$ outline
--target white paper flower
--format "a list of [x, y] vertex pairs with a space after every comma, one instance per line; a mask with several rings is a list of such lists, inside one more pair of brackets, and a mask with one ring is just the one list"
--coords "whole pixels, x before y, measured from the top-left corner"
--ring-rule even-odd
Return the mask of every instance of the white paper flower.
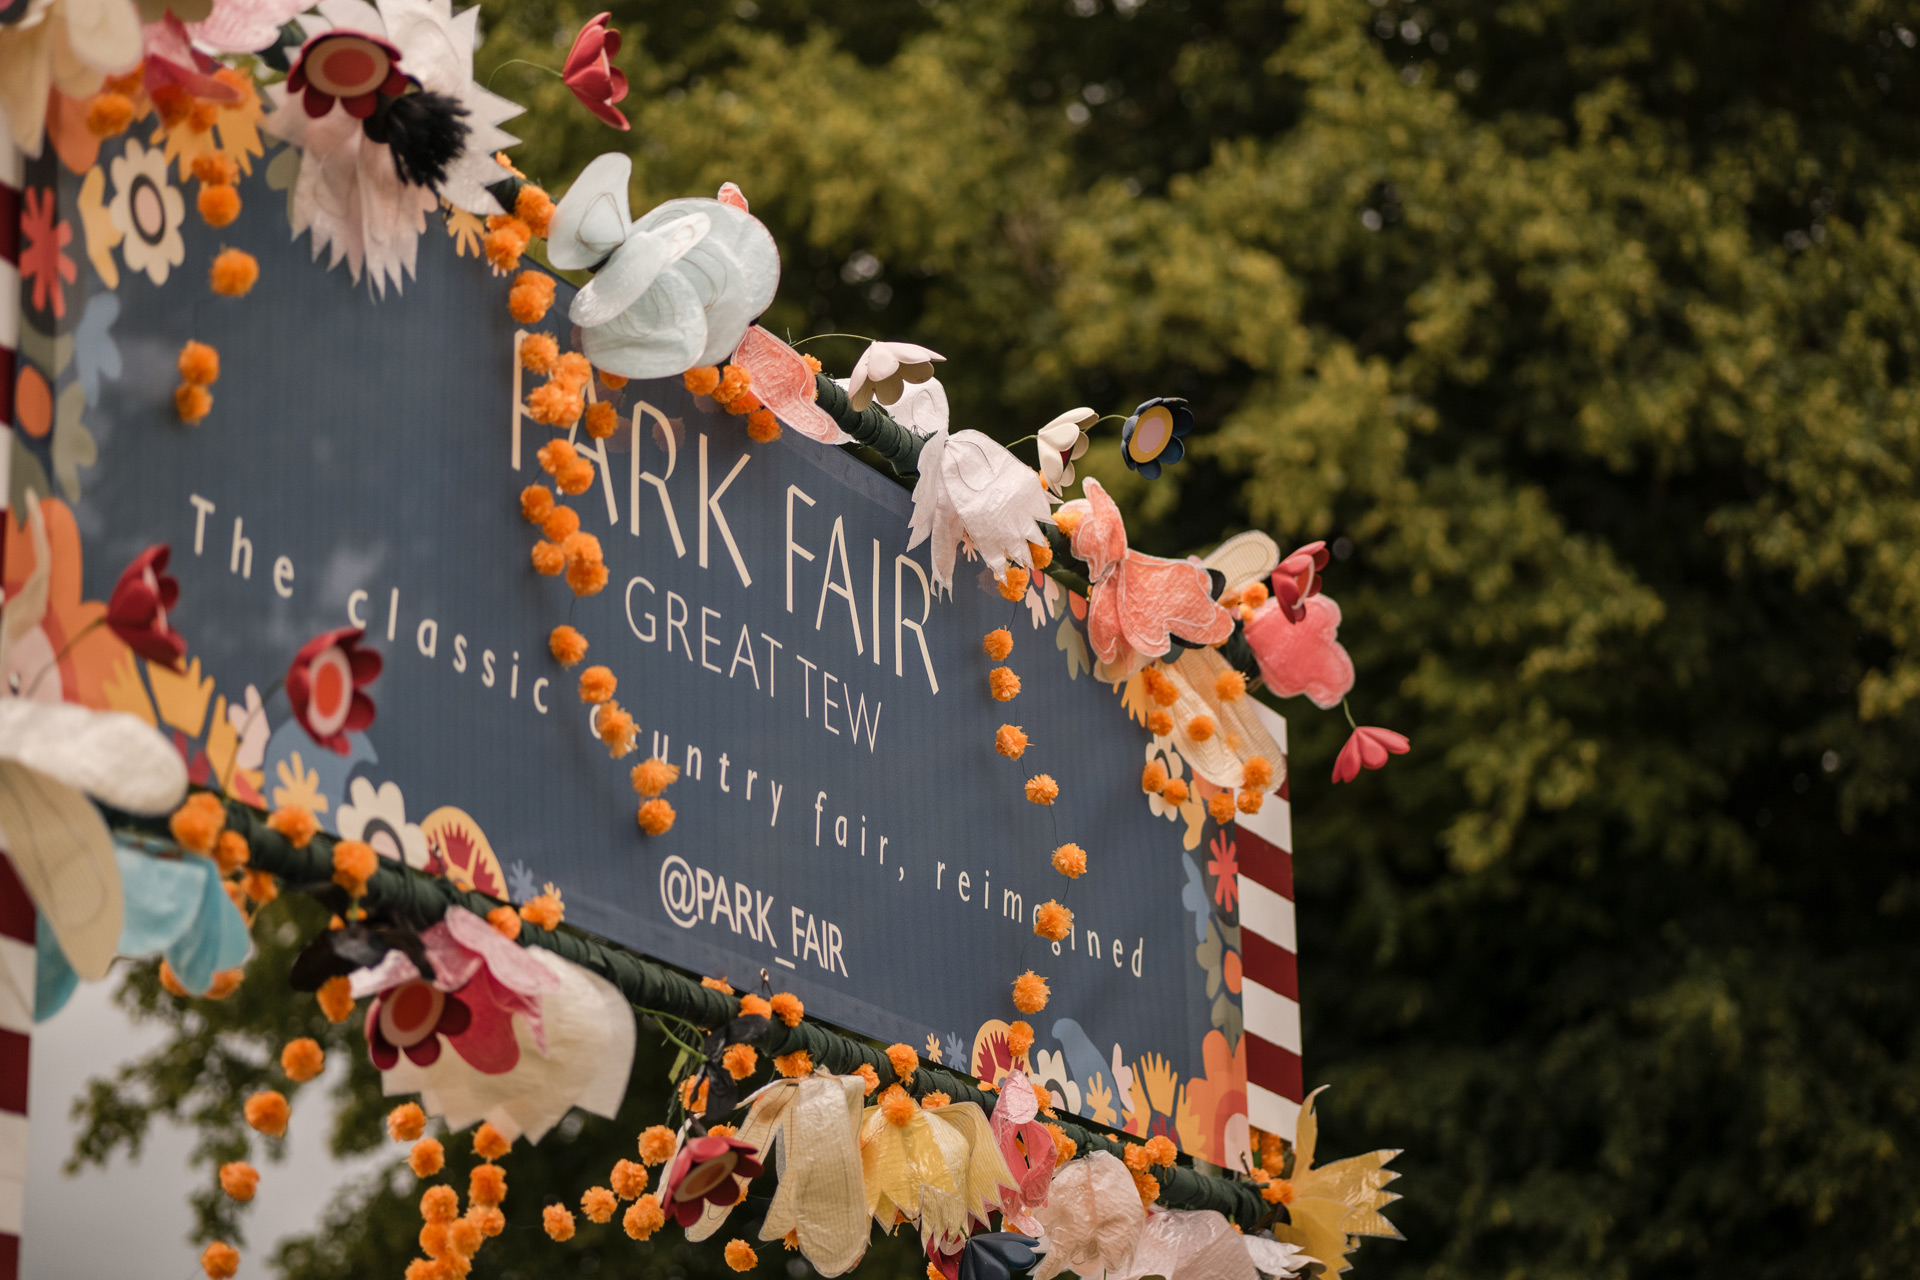
[[912, 343], [882, 341], [871, 343], [856, 363], [849, 379], [849, 404], [856, 412], [864, 410], [876, 399], [883, 405], [891, 406], [901, 399], [907, 384], [924, 382], [933, 377], [932, 363], [944, 361], [944, 356]]
[[466, 109], [467, 138], [436, 191], [404, 182], [396, 172], [390, 147], [367, 138], [360, 122], [338, 104], [318, 118], [308, 116], [299, 93], [290, 96], [283, 82], [265, 90], [274, 108], [262, 127], [298, 148], [302, 159], [289, 201], [293, 235], [311, 234], [314, 257], [327, 250], [330, 268], [345, 260], [357, 283], [364, 271], [378, 295], [391, 283], [397, 290], [414, 271], [419, 237], [442, 196], [455, 207], [480, 216], [503, 212], [485, 186], [506, 176], [493, 153], [518, 141], [498, 126], [522, 110], [518, 105], [488, 91], [472, 78], [479, 8], [453, 14], [450, 0], [382, 0], [378, 7], [361, 0], [321, 0], [318, 20], [301, 20], [311, 35], [324, 28], [355, 31], [383, 38], [401, 51], [398, 69], [428, 90], [455, 99]]
[[0, 24], [0, 112], [17, 148], [30, 157], [39, 155], [51, 87], [70, 97], [83, 98], [99, 90], [105, 74], [127, 70], [140, 60], [142, 51], [141, 19], [133, 0], [27, 0], [22, 12]]
[[168, 181], [169, 166], [163, 149], [149, 148], [130, 138], [122, 154], [112, 159], [108, 171], [115, 191], [107, 209], [113, 225], [122, 235], [122, 253], [128, 270], [144, 272], [155, 286], [164, 285], [172, 268], [184, 262], [184, 243], [181, 230], [185, 215], [184, 196]]
[[568, 317], [582, 328], [583, 350], [596, 367], [628, 377], [646, 379], [674, 376], [692, 367], [722, 363], [739, 347], [754, 319], [771, 303], [779, 281], [779, 254], [768, 230], [740, 205], [716, 199], [684, 198], [666, 201], [635, 221], [627, 197], [632, 162], [625, 156], [609, 152], [590, 163], [557, 205], [549, 227], [548, 260], [559, 270], [599, 267], [593, 279], [575, 295]]
[[1098, 419], [1092, 408], [1080, 407], [1062, 413], [1041, 428], [1037, 434], [1037, 448], [1041, 472], [1049, 490], [1057, 496], [1075, 481], [1074, 462], [1085, 454], [1090, 444], [1085, 430]]
[[977, 549], [996, 578], [1003, 578], [1009, 563], [1030, 566], [1029, 544], [1046, 540], [1040, 524], [1053, 520], [1046, 491], [1035, 481], [1034, 472], [998, 443], [974, 430], [951, 434], [936, 432], [923, 448], [918, 461], [919, 477], [913, 492], [909, 551], [931, 537], [933, 578], [937, 587], [950, 592], [956, 551], [964, 538]]
[[417, 870], [426, 870], [430, 860], [428, 841], [420, 826], [407, 821], [404, 798], [400, 788], [389, 780], [376, 788], [366, 777], [355, 777], [350, 784], [348, 802], [341, 805], [337, 815], [337, 827], [340, 838], [364, 841], [382, 857], [401, 862]]

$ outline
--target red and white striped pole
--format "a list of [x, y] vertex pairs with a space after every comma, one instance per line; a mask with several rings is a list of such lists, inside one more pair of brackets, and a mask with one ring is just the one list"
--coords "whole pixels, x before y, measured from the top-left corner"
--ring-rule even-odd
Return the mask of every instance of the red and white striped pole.
[[[1289, 780], [1285, 772], [1278, 793], [1269, 795], [1258, 815], [1240, 814], [1235, 838], [1239, 877], [1242, 954], [1242, 999], [1246, 1045], [1248, 1112], [1251, 1125], [1292, 1142], [1304, 1094], [1294, 898]], [[1276, 713], [1260, 704], [1256, 709], [1276, 742], [1286, 751], [1286, 722]]]
[[[9, 860], [0, 853], [0, 1280], [17, 1280], [20, 1268], [21, 1238], [29, 1152], [28, 1091], [35, 984], [35, 909]], [[0, 564], [4, 563], [5, 535], [10, 519], [7, 508], [13, 434], [20, 299], [18, 264], [22, 157], [0, 122]]]

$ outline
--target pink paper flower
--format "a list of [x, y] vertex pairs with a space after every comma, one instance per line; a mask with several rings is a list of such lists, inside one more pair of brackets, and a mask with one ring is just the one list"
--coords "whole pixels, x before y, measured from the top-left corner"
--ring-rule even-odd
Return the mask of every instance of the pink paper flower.
[[348, 752], [347, 732], [371, 726], [376, 707], [362, 689], [378, 677], [383, 666], [379, 653], [359, 647], [365, 629], [349, 627], [323, 633], [310, 640], [296, 655], [285, 678], [285, 687], [295, 715], [316, 743], [345, 756]]
[[[1039, 1235], [1040, 1223], [1031, 1216], [1031, 1210], [1046, 1207], [1055, 1166], [1054, 1142], [1050, 1131], [1038, 1119], [1039, 1101], [1026, 1072], [1015, 1068], [1006, 1074], [991, 1120], [992, 1134], [1014, 1180], [1014, 1187], [1002, 1190], [1001, 1207], [1007, 1227], [1032, 1235]], [[957, 1272], [959, 1259], [956, 1253], [952, 1260]], [[937, 1265], [944, 1260], [933, 1258]]]
[[734, 1179], [737, 1175], [751, 1179], [762, 1172], [755, 1145], [737, 1139], [710, 1134], [687, 1141], [676, 1155], [663, 1186], [663, 1207], [683, 1228], [698, 1221], [708, 1201], [722, 1207], [732, 1205], [738, 1193]]
[[604, 122], [623, 131], [630, 130], [629, 121], [615, 105], [624, 100], [629, 91], [628, 78], [610, 62], [620, 47], [620, 35], [606, 26], [611, 14], [603, 11], [585, 24], [577, 36], [563, 66], [563, 79], [579, 101]]
[[1316, 541], [1297, 549], [1281, 562], [1272, 575], [1274, 597], [1289, 620], [1298, 623], [1305, 617], [1305, 601], [1319, 594], [1321, 587], [1320, 574], [1330, 560], [1324, 541]]
[[1352, 781], [1363, 769], [1379, 769], [1384, 766], [1390, 754], [1405, 754], [1410, 751], [1410, 744], [1407, 738], [1396, 732], [1382, 728], [1364, 726], [1355, 728], [1337, 757], [1332, 776], [1333, 783]]
[[1293, 621], [1277, 595], [1260, 606], [1245, 625], [1245, 636], [1256, 657], [1263, 681], [1279, 697], [1305, 695], [1317, 706], [1326, 710], [1338, 705], [1353, 687], [1355, 676], [1352, 660], [1336, 637], [1342, 614], [1334, 600], [1317, 594], [1298, 601], [1300, 618]]

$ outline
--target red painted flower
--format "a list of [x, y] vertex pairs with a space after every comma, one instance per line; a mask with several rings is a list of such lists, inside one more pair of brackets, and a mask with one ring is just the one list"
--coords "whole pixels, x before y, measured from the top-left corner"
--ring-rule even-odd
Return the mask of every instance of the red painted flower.
[[627, 77], [609, 61], [620, 49], [620, 35], [606, 26], [610, 13], [602, 12], [589, 21], [577, 35], [563, 67], [563, 80], [582, 104], [607, 124], [624, 131], [630, 128], [629, 121], [615, 105], [625, 99], [629, 90]]
[[186, 648], [185, 640], [169, 625], [167, 613], [176, 604], [180, 590], [176, 579], [165, 573], [170, 553], [169, 546], [161, 544], [147, 548], [128, 565], [118, 580], [109, 601], [105, 622], [112, 632], [137, 653], [151, 661], [172, 668], [179, 668]]
[[762, 1165], [755, 1157], [758, 1149], [752, 1144], [732, 1138], [707, 1135], [689, 1140], [678, 1152], [663, 1185], [664, 1208], [683, 1227], [690, 1226], [700, 1218], [707, 1202], [723, 1207], [732, 1205], [738, 1197], [734, 1176], [752, 1178], [762, 1173]]
[[365, 1028], [371, 1061], [382, 1071], [394, 1068], [402, 1051], [416, 1065], [431, 1066], [441, 1055], [440, 1035], [457, 1036], [469, 1029], [472, 1019], [468, 1006], [457, 997], [440, 991], [430, 982], [416, 978], [376, 997], [367, 1013]]
[[1399, 733], [1382, 728], [1361, 726], [1355, 728], [1337, 757], [1332, 776], [1333, 783], [1350, 781], [1357, 777], [1363, 768], [1378, 769], [1384, 766], [1390, 754], [1404, 754], [1411, 750], [1409, 740]]
[[25, 242], [19, 253], [18, 267], [22, 278], [32, 284], [31, 305], [36, 310], [50, 310], [57, 319], [65, 316], [65, 306], [62, 282], [73, 284], [77, 277], [77, 266], [63, 251], [73, 237], [72, 225], [58, 221], [54, 192], [48, 188], [25, 190], [20, 216], [20, 229]]
[[375, 718], [375, 705], [362, 689], [377, 678], [383, 665], [379, 653], [359, 647], [365, 630], [351, 627], [326, 632], [313, 638], [297, 653], [285, 677], [285, 686], [296, 717], [315, 742], [343, 755], [349, 751], [346, 733], [368, 727]]
[[1207, 864], [1208, 872], [1217, 879], [1213, 898], [1224, 910], [1232, 911], [1238, 898], [1237, 875], [1237, 844], [1222, 833], [1216, 835], [1210, 845], [1210, 849], [1214, 856]]
[[288, 92], [302, 92], [304, 110], [310, 118], [324, 117], [338, 100], [353, 117], [363, 120], [372, 115], [379, 96], [398, 96], [406, 91], [408, 79], [398, 68], [402, 52], [384, 39], [362, 32], [336, 29], [314, 36], [305, 43], [286, 80]]
[[1280, 563], [1272, 575], [1274, 592], [1284, 614], [1292, 622], [1301, 622], [1305, 616], [1305, 601], [1318, 594], [1321, 588], [1320, 574], [1330, 560], [1324, 541], [1315, 541], [1296, 550]]

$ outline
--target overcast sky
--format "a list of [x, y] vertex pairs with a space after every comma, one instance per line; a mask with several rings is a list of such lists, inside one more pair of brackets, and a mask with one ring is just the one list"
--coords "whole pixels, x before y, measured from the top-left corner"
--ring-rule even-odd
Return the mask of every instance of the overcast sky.
[[[156, 1026], [136, 1027], [111, 1003], [115, 977], [100, 983], [82, 984], [67, 1007], [33, 1032], [29, 1103], [31, 1142], [22, 1265], [23, 1280], [99, 1280], [107, 1276], [144, 1280], [200, 1280], [199, 1250], [186, 1243], [192, 1220], [186, 1197], [193, 1182], [214, 1175], [188, 1168], [191, 1133], [166, 1125], [150, 1134], [138, 1164], [119, 1157], [105, 1170], [94, 1167], [73, 1178], [60, 1172], [73, 1147], [72, 1103], [89, 1079], [154, 1046], [165, 1034]], [[261, 1186], [247, 1217], [249, 1248], [242, 1254], [242, 1276], [267, 1277], [266, 1259], [284, 1236], [310, 1230], [334, 1189], [391, 1153], [382, 1151], [357, 1162], [335, 1163], [326, 1151], [331, 1109], [309, 1104], [294, 1109], [284, 1164], [261, 1163]], [[302, 1096], [319, 1103], [321, 1084]]]

